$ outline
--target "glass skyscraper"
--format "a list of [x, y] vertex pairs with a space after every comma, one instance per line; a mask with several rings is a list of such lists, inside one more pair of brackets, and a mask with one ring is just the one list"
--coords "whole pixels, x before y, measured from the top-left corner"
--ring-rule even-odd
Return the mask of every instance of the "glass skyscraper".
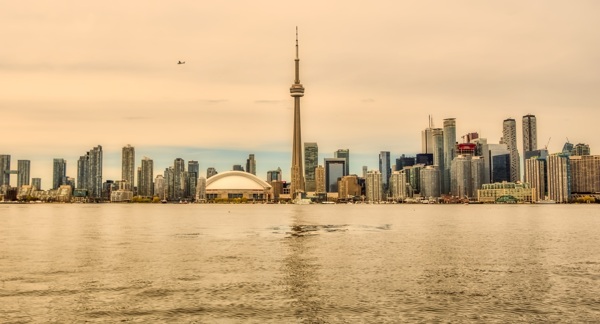
[[305, 142], [304, 145], [305, 174], [305, 190], [308, 192], [312, 192], [316, 191], [316, 183], [315, 170], [318, 165], [318, 147], [317, 143], [311, 142]]
[[66, 168], [67, 164], [65, 159], [60, 158], [55, 158], [53, 161], [53, 182], [52, 189], [57, 189], [62, 185], [66, 183]]

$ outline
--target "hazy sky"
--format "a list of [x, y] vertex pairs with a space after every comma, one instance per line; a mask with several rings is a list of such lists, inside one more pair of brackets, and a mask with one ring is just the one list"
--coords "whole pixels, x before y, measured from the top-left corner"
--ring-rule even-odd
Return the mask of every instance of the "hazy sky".
[[337, 148], [350, 148], [352, 173], [360, 173], [362, 164], [376, 170], [379, 150], [391, 151], [392, 158], [421, 151], [420, 134], [432, 114], [436, 126], [441, 127], [443, 118], [457, 118], [457, 136], [476, 130], [491, 143], [499, 142], [504, 118], [516, 118], [521, 148], [521, 116], [531, 113], [538, 117], [538, 145], [544, 147], [551, 136], [549, 151], [559, 151], [565, 141], [589, 143], [593, 154], [600, 151], [598, 124], [600, 113], [600, 1], [592, 1], [332, 1], [50, 1], [0, 1], [0, 117], [2, 128], [0, 154], [11, 154], [14, 170], [18, 159], [32, 160], [32, 177], [41, 177], [44, 189], [51, 185], [52, 158], [67, 158], [67, 174], [75, 178], [77, 158], [98, 144], [104, 147], [104, 179], [120, 179], [121, 148], [129, 143], [136, 148], [136, 162], [146, 155], [155, 160], [155, 176], [179, 157], [200, 162], [201, 171], [212, 165], [220, 171], [230, 170], [233, 164], [244, 164], [250, 152], [257, 156], [257, 175], [264, 179], [266, 171], [280, 166], [289, 180], [292, 136], [293, 102], [288, 90], [293, 81], [295, 25], [300, 27], [301, 81], [307, 90], [302, 101], [302, 142], [318, 142], [320, 158], [331, 157]]

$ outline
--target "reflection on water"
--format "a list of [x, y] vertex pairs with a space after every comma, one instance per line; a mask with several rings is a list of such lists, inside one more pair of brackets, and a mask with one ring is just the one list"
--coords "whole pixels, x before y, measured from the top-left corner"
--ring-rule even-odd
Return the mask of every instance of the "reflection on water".
[[338, 323], [351, 322], [596, 322], [600, 315], [600, 237], [597, 233], [600, 223], [595, 206], [427, 206], [389, 205], [282, 206], [108, 205], [70, 205], [0, 206], [0, 322], [255, 322]]

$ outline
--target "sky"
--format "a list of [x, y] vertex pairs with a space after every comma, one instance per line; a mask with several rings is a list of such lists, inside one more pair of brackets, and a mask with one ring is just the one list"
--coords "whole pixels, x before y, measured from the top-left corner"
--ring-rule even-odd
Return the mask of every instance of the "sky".
[[14, 170], [19, 159], [31, 159], [31, 177], [41, 177], [44, 190], [52, 184], [52, 158], [66, 158], [68, 176], [75, 177], [77, 157], [102, 144], [104, 155], [103, 179], [121, 179], [121, 148], [129, 144], [135, 147], [137, 167], [144, 156], [154, 159], [155, 175], [159, 174], [177, 158], [199, 161], [201, 170], [215, 166], [219, 172], [230, 170], [235, 163], [244, 165], [249, 154], [256, 154], [258, 176], [265, 179], [267, 171], [281, 167], [284, 179], [288, 179], [291, 162], [293, 101], [288, 92], [294, 78], [295, 28], [299, 28], [300, 58], [300, 78], [306, 90], [301, 102], [302, 142], [318, 142], [320, 162], [341, 147], [350, 149], [350, 173], [362, 174], [362, 165], [377, 169], [379, 151], [390, 151], [392, 159], [421, 152], [421, 134], [431, 114], [435, 127], [442, 127], [443, 118], [456, 118], [458, 142], [463, 134], [476, 131], [490, 143], [499, 143], [504, 118], [516, 118], [518, 142], [521, 151], [521, 116], [536, 114], [538, 125], [538, 145], [557, 153], [566, 141], [589, 144], [593, 155], [600, 146], [597, 127], [600, 114], [600, 1], [509, 0], [505, 1], [460, 0], [452, 1], [270, 1], [45, 1], [0, 1], [0, 119], [2, 127], [0, 154], [10, 154]]

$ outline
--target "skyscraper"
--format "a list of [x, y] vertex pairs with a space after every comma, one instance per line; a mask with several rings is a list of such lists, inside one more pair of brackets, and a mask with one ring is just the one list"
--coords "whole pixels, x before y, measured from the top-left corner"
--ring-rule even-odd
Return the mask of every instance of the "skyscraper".
[[181, 158], [177, 158], [174, 160], [173, 177], [173, 195], [172, 199], [178, 200], [184, 197], [185, 183], [185, 161]]
[[253, 154], [249, 154], [249, 156], [246, 162], [246, 172], [256, 175], [256, 164], [255, 155]]
[[7, 185], [11, 184], [10, 183], [10, 160], [11, 156], [9, 155], [4, 154], [0, 155], [0, 186]]
[[455, 118], [448, 118], [443, 120], [443, 146], [444, 162], [442, 172], [442, 194], [446, 194], [450, 193], [451, 187], [451, 169], [452, 161], [456, 155], [456, 123]]
[[338, 192], [338, 183], [337, 183], [339, 179], [346, 175], [345, 172], [345, 163], [346, 163], [345, 159], [339, 158], [326, 158], [324, 160], [325, 176], [325, 180], [326, 192]]
[[546, 188], [546, 159], [539, 157], [531, 157], [525, 161], [525, 172], [524, 177], [525, 183], [531, 184], [531, 188], [536, 189], [532, 195], [532, 201], [538, 201], [545, 200]]
[[52, 189], [57, 189], [62, 185], [66, 183], [66, 160], [65, 160], [61, 158], [55, 158], [53, 161], [53, 182]]
[[440, 170], [438, 166], [426, 166], [425, 168], [421, 168], [420, 173], [420, 182], [421, 180], [420, 190], [421, 196], [425, 198], [431, 198], [440, 197], [440, 183], [441, 185], [440, 176]]
[[571, 198], [571, 166], [569, 156], [569, 154], [559, 153], [550, 155], [547, 160], [548, 182], [548, 196], [550, 200], [553, 200], [558, 203], [563, 203], [570, 202]]
[[84, 155], [78, 160], [77, 181], [77, 185], [78, 189], [86, 189], [88, 197], [96, 199], [102, 198], [102, 168], [103, 158], [102, 147], [99, 145], [93, 148]]
[[29, 185], [30, 183], [30, 161], [28, 160], [18, 160], [18, 171], [17, 186], [19, 189], [23, 185]]
[[516, 137], [516, 123], [514, 119], [510, 118], [503, 121], [503, 136], [501, 142], [502, 143], [506, 144], [509, 151], [510, 157], [510, 182], [516, 182], [520, 180], [520, 161], [519, 154], [517, 146]]
[[523, 116], [522, 120], [523, 138], [523, 148], [524, 156], [526, 152], [533, 151], [537, 150], [537, 124], [535, 115], [528, 114], [528, 115]]
[[153, 160], [147, 157], [144, 157], [141, 162], [140, 176], [138, 190], [138, 195], [145, 197], [152, 197], [154, 193], [154, 189], [153, 182], [154, 178], [153, 171]]
[[382, 173], [376, 170], [367, 172], [366, 183], [366, 197], [367, 201], [373, 202], [377, 202], [383, 200], [383, 187], [382, 183], [383, 177]]
[[198, 180], [200, 176], [199, 171], [199, 165], [198, 161], [195, 161], [192, 160], [188, 161], [188, 173], [187, 171], [188, 179], [187, 184], [188, 188], [186, 190], [189, 194], [188, 198], [195, 198], [197, 191]]
[[317, 143], [311, 142], [305, 142], [304, 145], [305, 169], [305, 188], [307, 192], [312, 192], [316, 191], [315, 174], [315, 170], [318, 165], [318, 147]]
[[346, 160], [346, 167], [345, 174], [348, 175], [350, 174], [349, 169], [349, 149], [338, 149], [338, 150], [334, 152], [334, 158], [342, 158]]
[[122, 148], [122, 180], [126, 181], [129, 185], [129, 190], [133, 190], [134, 184], [135, 184], [134, 180], [135, 168], [135, 150], [132, 146], [128, 144], [128, 145]]
[[390, 152], [388, 151], [381, 151], [379, 155], [379, 171], [381, 174], [381, 179], [382, 189], [385, 194], [388, 191], [389, 187], [389, 180], [392, 172], [390, 162]]
[[296, 27], [296, 47], [295, 70], [295, 79], [290, 89], [290, 93], [294, 100], [294, 115], [293, 138], [291, 177], [291, 181], [290, 194], [292, 197], [296, 197], [297, 193], [306, 191], [305, 190], [303, 168], [301, 132], [300, 103], [300, 99], [304, 94], [304, 88], [299, 79], [299, 60], [298, 37], [298, 32]]
[[324, 167], [319, 165], [315, 169], [315, 192], [318, 193], [324, 193], [328, 191], [326, 191], [325, 178], [325, 171]]
[[206, 179], [207, 179], [219, 173], [217, 171], [214, 167], [208, 167], [206, 173]]

